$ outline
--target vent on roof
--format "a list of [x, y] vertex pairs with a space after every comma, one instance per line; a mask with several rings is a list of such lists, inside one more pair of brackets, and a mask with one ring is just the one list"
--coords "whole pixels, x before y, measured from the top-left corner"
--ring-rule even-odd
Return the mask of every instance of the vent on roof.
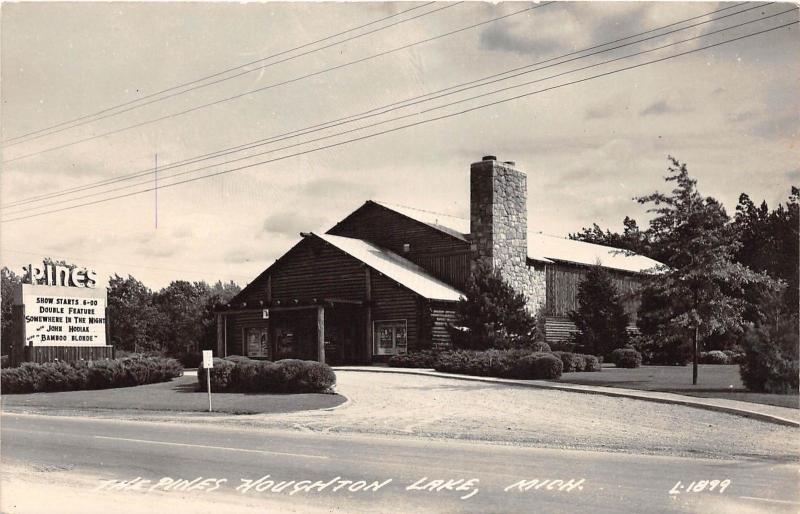
[[497, 159], [497, 157], [493, 155], [485, 155], [487, 156], [483, 156], [482, 161], [496, 161]]

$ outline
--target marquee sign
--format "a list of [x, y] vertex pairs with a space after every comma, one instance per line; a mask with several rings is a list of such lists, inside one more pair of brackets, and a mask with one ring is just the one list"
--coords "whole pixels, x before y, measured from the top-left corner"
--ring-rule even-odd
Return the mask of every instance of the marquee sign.
[[34, 285], [40, 285], [61, 286], [83, 288], [95, 288], [97, 275], [95, 271], [89, 269], [76, 267], [72, 268], [65, 266], [43, 263], [42, 266], [29, 265], [25, 267], [28, 283]]
[[31, 283], [22, 284], [15, 293], [15, 303], [24, 307], [23, 317], [25, 338], [24, 345], [29, 346], [106, 346], [106, 318], [107, 292], [105, 288], [96, 288], [96, 273], [92, 270], [45, 264], [41, 267], [27, 266], [27, 277]]

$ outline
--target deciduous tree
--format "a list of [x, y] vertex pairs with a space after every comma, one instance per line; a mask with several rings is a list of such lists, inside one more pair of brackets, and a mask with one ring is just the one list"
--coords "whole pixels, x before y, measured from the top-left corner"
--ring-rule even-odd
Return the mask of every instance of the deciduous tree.
[[702, 197], [696, 188], [696, 180], [690, 177], [686, 165], [671, 157], [665, 181], [676, 184], [670, 193], [655, 193], [637, 198], [638, 203], [654, 205], [649, 211], [655, 215], [649, 225], [654, 244], [664, 249], [664, 267], [648, 283], [649, 292], [667, 300], [668, 322], [673, 329], [682, 333], [692, 341], [693, 357], [693, 384], [697, 384], [698, 344], [701, 339], [711, 334], [742, 326], [745, 306], [744, 289], [748, 285], [768, 282], [767, 275], [756, 273], [734, 259], [739, 246], [734, 233], [728, 223], [728, 217], [722, 205], [711, 197]]

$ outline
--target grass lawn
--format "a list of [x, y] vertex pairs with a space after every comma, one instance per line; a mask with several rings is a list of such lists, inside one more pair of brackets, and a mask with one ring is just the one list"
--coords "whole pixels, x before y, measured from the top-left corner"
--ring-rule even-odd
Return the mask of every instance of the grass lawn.
[[[197, 376], [184, 376], [168, 382], [132, 387], [98, 390], [4, 395], [0, 398], [3, 410], [9, 407], [17, 408], [21, 407], [78, 410], [95, 410], [116, 409], [150, 411], [197, 412], [207, 411], [208, 405], [207, 393], [197, 391]], [[343, 403], [346, 398], [337, 394], [263, 394], [241, 393], [212, 393], [212, 405], [215, 412], [235, 414], [281, 413], [330, 408]]]
[[564, 373], [559, 381], [563, 382], [653, 391], [670, 392], [692, 396], [712, 398], [720, 398], [794, 408], [800, 407], [798, 395], [782, 395], [747, 392], [741, 381], [738, 365], [699, 365], [697, 386], [692, 386], [692, 366], [643, 366], [639, 368], [627, 369], [604, 366], [601, 372], [585, 373]]

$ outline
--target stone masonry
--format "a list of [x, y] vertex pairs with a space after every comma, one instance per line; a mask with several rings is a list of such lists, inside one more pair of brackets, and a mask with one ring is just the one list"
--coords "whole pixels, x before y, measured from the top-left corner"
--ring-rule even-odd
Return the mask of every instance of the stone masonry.
[[513, 289], [524, 294], [528, 301], [528, 310], [533, 315], [544, 305], [546, 292], [544, 266], [537, 269], [527, 261], [527, 177], [525, 173], [516, 169], [512, 162], [499, 162], [492, 156], [486, 156], [482, 161], [471, 164], [470, 183], [471, 204], [470, 215], [470, 237], [475, 260], [483, 262], [493, 269], [498, 269], [505, 280]]

